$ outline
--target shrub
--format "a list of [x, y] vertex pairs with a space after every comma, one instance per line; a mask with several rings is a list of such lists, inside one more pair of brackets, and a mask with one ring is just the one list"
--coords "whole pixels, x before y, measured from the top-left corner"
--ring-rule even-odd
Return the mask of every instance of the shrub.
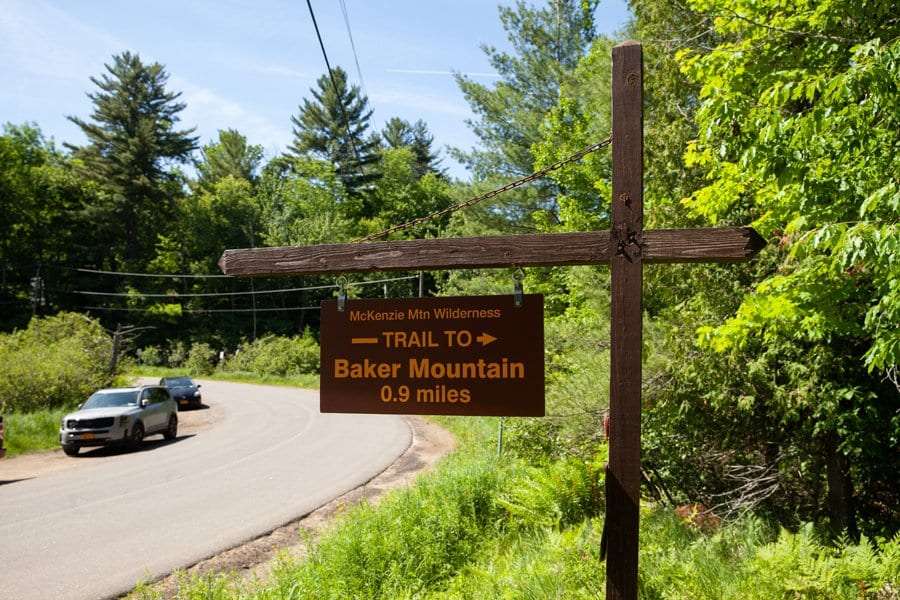
[[151, 366], [163, 366], [165, 363], [165, 356], [159, 347], [155, 346], [149, 346], [140, 350], [139, 355], [139, 360], [142, 365]]
[[172, 343], [169, 349], [167, 361], [168, 366], [174, 368], [178, 368], [183, 366], [188, 357], [188, 349], [182, 341], [179, 340]]
[[243, 347], [239, 353], [224, 365], [224, 369], [230, 371], [246, 371], [262, 375], [287, 376], [311, 373], [317, 373], [319, 369], [319, 346], [308, 330], [302, 336], [288, 337], [269, 335], [262, 337]]
[[507, 512], [510, 527], [525, 529], [542, 528], [564, 528], [601, 513], [603, 497], [603, 482], [602, 469], [607, 452], [603, 452], [599, 458], [592, 463], [587, 463], [579, 459], [571, 458], [556, 461], [542, 467], [528, 467], [516, 474], [497, 497], [496, 503]]
[[7, 335], [0, 335], [0, 409], [12, 412], [29, 412], [41, 409], [70, 406], [82, 401], [93, 391], [110, 383], [112, 377], [108, 370], [111, 351], [111, 339], [97, 321], [76, 313], [61, 313], [56, 316], [32, 319], [27, 328]]
[[195, 343], [191, 345], [187, 358], [184, 362], [183, 367], [192, 375], [210, 375], [214, 370], [215, 353], [209, 344], [205, 343]]

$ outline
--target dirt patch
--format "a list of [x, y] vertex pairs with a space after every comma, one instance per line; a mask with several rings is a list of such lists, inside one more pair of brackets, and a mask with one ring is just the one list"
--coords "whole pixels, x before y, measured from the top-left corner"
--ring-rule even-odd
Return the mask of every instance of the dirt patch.
[[[57, 471], [74, 469], [93, 464], [99, 459], [115, 456], [128, 451], [118, 447], [84, 448], [82, 454], [96, 460], [85, 460], [66, 456], [61, 450], [44, 451], [20, 455], [0, 460], [0, 481], [15, 481], [43, 476]], [[209, 428], [223, 419], [225, 413], [221, 406], [214, 404], [210, 406], [204, 405], [201, 409], [185, 410], [178, 412], [179, 424], [179, 437], [191, 435]], [[157, 437], [151, 437], [144, 445], [156, 444]]]
[[[321, 534], [335, 515], [364, 500], [375, 504], [390, 490], [409, 485], [420, 473], [428, 471], [443, 457], [455, 448], [455, 439], [448, 431], [420, 417], [406, 417], [412, 432], [412, 442], [409, 448], [384, 471], [363, 485], [348, 492], [305, 516], [264, 535], [195, 564], [184, 571], [189, 575], [203, 575], [217, 573], [237, 573], [247, 579], [266, 580], [270, 575], [276, 555], [283, 551], [291, 556], [301, 558], [307, 553], [308, 543], [300, 540], [313, 540]], [[178, 598], [178, 573], [172, 573], [153, 585], [154, 590], [167, 599]]]

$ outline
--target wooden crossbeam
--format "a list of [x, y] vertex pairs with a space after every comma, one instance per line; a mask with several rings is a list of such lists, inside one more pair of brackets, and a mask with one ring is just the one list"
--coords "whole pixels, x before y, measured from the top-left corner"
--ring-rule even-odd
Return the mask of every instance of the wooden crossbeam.
[[[564, 233], [393, 241], [358, 244], [331, 244], [301, 247], [283, 247], [225, 250], [218, 265], [227, 276], [261, 276], [383, 271], [402, 271], [582, 265], [609, 263], [615, 254], [611, 231]], [[664, 229], [644, 231], [640, 245], [643, 263], [696, 262], [735, 262], [749, 259], [765, 245], [765, 241], [751, 228]]]

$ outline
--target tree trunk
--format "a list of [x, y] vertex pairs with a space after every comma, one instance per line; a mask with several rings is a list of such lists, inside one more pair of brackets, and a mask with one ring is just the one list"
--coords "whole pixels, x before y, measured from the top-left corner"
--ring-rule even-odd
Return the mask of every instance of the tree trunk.
[[839, 536], [845, 530], [852, 540], [858, 540], [859, 536], [853, 503], [853, 485], [849, 470], [849, 463], [846, 457], [839, 449], [840, 439], [836, 433], [831, 433], [827, 438], [825, 451], [827, 490], [827, 507], [832, 533]]

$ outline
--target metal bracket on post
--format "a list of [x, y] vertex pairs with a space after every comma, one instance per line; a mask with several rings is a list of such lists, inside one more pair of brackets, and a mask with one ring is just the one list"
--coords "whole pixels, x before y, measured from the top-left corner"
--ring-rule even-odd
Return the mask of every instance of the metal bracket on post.
[[524, 269], [518, 268], [513, 272], [514, 288], [514, 304], [517, 308], [522, 306], [524, 302], [524, 297], [522, 281], [524, 277]]
[[347, 280], [344, 276], [338, 279], [337, 284], [339, 288], [337, 299], [337, 312], [344, 312], [345, 310], [348, 298], [347, 287]]

